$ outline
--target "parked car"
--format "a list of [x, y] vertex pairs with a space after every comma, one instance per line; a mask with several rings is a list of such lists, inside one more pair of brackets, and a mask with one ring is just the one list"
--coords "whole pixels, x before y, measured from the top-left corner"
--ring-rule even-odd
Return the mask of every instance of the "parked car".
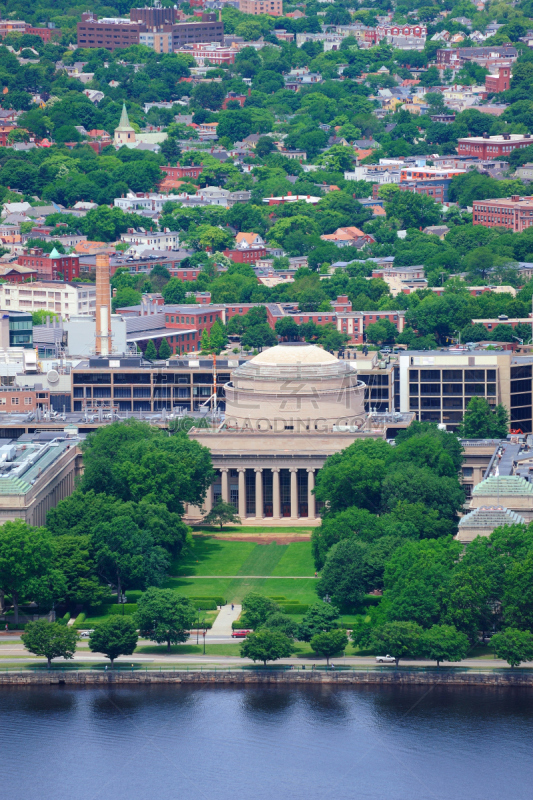
[[242, 630], [238, 629], [240, 630], [234, 630], [232, 633], [232, 638], [246, 638], [247, 635], [253, 631], [249, 630]]
[[80, 631], [80, 638], [89, 638], [89, 637], [94, 631], [94, 629], [89, 629], [91, 630], [84, 630]]
[[386, 656], [377, 656], [376, 658], [376, 662], [379, 663], [395, 663], [395, 658], [387, 654]]

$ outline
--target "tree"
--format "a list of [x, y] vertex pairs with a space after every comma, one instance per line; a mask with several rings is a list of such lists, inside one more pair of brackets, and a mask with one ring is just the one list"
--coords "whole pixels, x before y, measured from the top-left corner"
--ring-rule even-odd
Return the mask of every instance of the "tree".
[[168, 359], [172, 355], [172, 351], [168, 343], [167, 339], [164, 338], [161, 343], [158, 354], [158, 358], [164, 360]]
[[211, 347], [210, 336], [206, 327], [202, 332], [201, 339], [201, 351], [204, 353], [208, 353], [211, 351]]
[[402, 228], [415, 228], [424, 227], [437, 224], [440, 219], [440, 211], [436, 202], [432, 199], [424, 195], [421, 195], [410, 192], [402, 192], [400, 191], [393, 194], [388, 202], [384, 203], [388, 218], [397, 218]]
[[328, 457], [317, 478], [315, 492], [317, 500], [324, 501], [331, 512], [341, 511], [355, 505], [375, 513], [380, 508], [382, 483], [387, 473], [387, 462], [390, 457], [392, 448], [384, 441], [366, 439], [355, 442], [343, 451]]
[[267, 617], [265, 621], [260, 627], [271, 630], [276, 629], [282, 632], [291, 639], [293, 639], [297, 636], [298, 624], [291, 616], [278, 612], [274, 612]]
[[121, 595], [125, 586], [139, 586], [156, 585], [162, 582], [170, 561], [167, 551], [156, 545], [148, 530], [140, 528], [132, 518], [131, 514], [126, 513], [107, 522], [103, 522], [96, 526], [92, 535], [92, 544], [99, 573], [105, 579], [117, 587], [117, 602], [121, 602]]
[[450, 625], [434, 625], [423, 632], [421, 640], [421, 652], [426, 658], [438, 661], [436, 666], [440, 666], [440, 662], [444, 660], [450, 662], [454, 662], [459, 661], [466, 657], [470, 645], [468, 638], [465, 633], [457, 631], [455, 627]]
[[483, 397], [473, 397], [470, 401], [464, 414], [463, 420], [458, 431], [459, 435], [465, 438], [506, 438], [509, 427], [509, 420], [508, 413], [504, 406], [500, 404], [493, 408], [489, 404], [488, 400]]
[[66, 659], [72, 659], [76, 651], [76, 643], [79, 637], [76, 629], [57, 622], [51, 623], [44, 620], [27, 623], [21, 638], [26, 649], [33, 654], [46, 657], [49, 669], [53, 658], [62, 657]]
[[218, 355], [225, 346], [227, 342], [227, 337], [223, 325], [220, 320], [216, 319], [210, 331], [210, 348]]
[[193, 94], [193, 98], [202, 108], [209, 109], [214, 111], [221, 108], [226, 92], [224, 87], [222, 84], [210, 82], [212, 83], [199, 83], [194, 89]]
[[39, 582], [51, 569], [54, 552], [52, 537], [46, 529], [30, 527], [20, 519], [5, 522], [0, 528], [0, 590], [6, 595], [11, 595], [14, 611], [14, 623], [18, 626], [19, 616], [19, 606], [22, 599], [37, 589]]
[[376, 652], [382, 652], [384, 655], [389, 654], [394, 657], [397, 667], [401, 658], [410, 657], [415, 657], [419, 654], [422, 632], [422, 628], [417, 624], [413, 622], [390, 622], [378, 627], [374, 629], [372, 636], [371, 645]]
[[315, 634], [332, 630], [339, 627], [340, 620], [338, 608], [332, 604], [325, 602], [317, 602], [310, 606], [304, 615], [298, 629], [297, 638], [301, 641], [305, 641], [309, 642]]
[[521, 630], [514, 628], [508, 628], [505, 630], [495, 635], [491, 639], [491, 644], [494, 649], [495, 654], [500, 658], [504, 659], [513, 667], [518, 666], [524, 661], [533, 661], [533, 634], [527, 630]]
[[[318, 594], [323, 597], [327, 595], [331, 596], [335, 602], [341, 605], [357, 605], [362, 602], [366, 587], [365, 543], [353, 536], [334, 545], [328, 553], [317, 589]], [[376, 588], [371, 585], [370, 589]]]
[[249, 634], [241, 646], [241, 657], [263, 662], [266, 667], [267, 661], [272, 661], [291, 656], [293, 646], [291, 641], [285, 634], [278, 630], [261, 629], [256, 632]]
[[[81, 485], [84, 494], [92, 490], [97, 494], [104, 493], [127, 502], [139, 503], [139, 508], [146, 505], [165, 506], [171, 514], [183, 515], [185, 502], [200, 506], [214, 478], [209, 450], [192, 441], [184, 434], [177, 434], [169, 437], [167, 433], [137, 420], [127, 420], [106, 426], [89, 435], [83, 445], [84, 473]], [[108, 457], [113, 452], [113, 459]]]
[[348, 644], [348, 638], [345, 629], [334, 629], [334, 630], [318, 633], [313, 636], [310, 643], [313, 651], [319, 656], [326, 658], [328, 667], [330, 657], [344, 650]]
[[168, 282], [162, 291], [162, 294], [166, 304], [171, 305], [175, 305], [183, 303], [186, 297], [186, 289], [183, 282], [180, 278], [173, 277]]
[[256, 628], [263, 624], [269, 615], [280, 611], [279, 606], [274, 601], [267, 597], [254, 592], [250, 592], [242, 599], [242, 606], [244, 617], [242, 621], [245, 627]]
[[240, 518], [237, 514], [234, 506], [230, 503], [228, 503], [219, 498], [215, 503], [212, 508], [203, 521], [206, 524], [216, 524], [220, 526], [220, 530], [222, 530], [225, 523], [241, 524]]
[[168, 651], [171, 645], [187, 641], [190, 629], [195, 622], [196, 610], [190, 599], [176, 594], [173, 590], [150, 587], [139, 599], [136, 617], [136, 622], [141, 632], [157, 643], [166, 642]]
[[115, 615], [111, 615], [94, 629], [89, 638], [89, 645], [91, 652], [102, 653], [111, 660], [112, 667], [116, 658], [121, 655], [130, 655], [134, 652], [137, 645], [138, 637], [137, 631], [133, 620], [126, 616]]
[[299, 337], [299, 328], [293, 317], [283, 317], [277, 320], [275, 324], [275, 331], [277, 335], [288, 341], [297, 341]]
[[152, 339], [150, 339], [147, 345], [144, 353], [144, 357], [148, 360], [152, 361], [157, 359], [157, 351], [154, 343]]

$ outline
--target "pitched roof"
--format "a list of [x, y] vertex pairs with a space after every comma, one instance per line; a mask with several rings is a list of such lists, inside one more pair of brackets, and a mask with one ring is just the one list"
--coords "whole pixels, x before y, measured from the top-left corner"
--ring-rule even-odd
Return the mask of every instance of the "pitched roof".
[[259, 235], [259, 234], [251, 232], [239, 232], [236, 237], [236, 242], [239, 243], [242, 241], [246, 241], [248, 244], [252, 244]]
[[134, 130], [130, 124], [127, 112], [125, 103], [123, 103], [123, 107], [118, 127], [114, 130], [123, 131], [132, 131]]
[[473, 488], [472, 494], [478, 496], [487, 496], [494, 497], [498, 495], [505, 496], [521, 496], [533, 494], [533, 485], [518, 475], [506, 476], [491, 476], [483, 480]]
[[526, 520], [520, 515], [500, 505], [495, 505], [491, 506], [481, 506], [462, 517], [459, 523], [459, 528], [491, 528], [493, 529], [502, 525], [525, 524]]
[[325, 240], [331, 240], [335, 241], [356, 239], [365, 235], [363, 231], [354, 226], [350, 226], [352, 227], [338, 228], [334, 233], [326, 235], [322, 235], [321, 238]]

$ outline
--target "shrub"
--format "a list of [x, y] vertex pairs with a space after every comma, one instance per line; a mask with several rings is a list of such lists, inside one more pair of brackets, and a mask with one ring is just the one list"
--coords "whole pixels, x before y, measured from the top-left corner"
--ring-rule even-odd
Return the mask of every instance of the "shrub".
[[85, 622], [86, 618], [86, 614], [82, 611], [76, 618], [75, 622], [74, 623], [74, 627], [78, 629], [78, 628], [83, 627], [83, 623]]
[[284, 603], [279, 605], [284, 614], [305, 614], [309, 608], [309, 604], [291, 603]]
[[137, 603], [139, 599], [142, 594], [142, 590], [130, 590], [125, 592], [127, 603]]
[[201, 600], [197, 598], [190, 598], [192, 603], [196, 609], [205, 610], [203, 611], [210, 610], [217, 610], [217, 605], [214, 600]]
[[114, 604], [109, 607], [108, 605], [104, 615], [123, 615], [125, 616], [135, 614], [137, 611], [137, 603], [127, 603], [125, 604]]

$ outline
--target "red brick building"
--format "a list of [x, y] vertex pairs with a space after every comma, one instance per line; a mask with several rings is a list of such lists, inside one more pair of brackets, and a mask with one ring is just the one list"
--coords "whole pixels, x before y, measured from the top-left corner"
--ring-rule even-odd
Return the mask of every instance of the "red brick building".
[[236, 263], [243, 263], [252, 264], [261, 259], [267, 257], [267, 251], [265, 247], [253, 249], [226, 249], [223, 254]]
[[169, 178], [173, 180], [181, 180], [190, 178], [197, 179], [203, 170], [203, 164], [198, 165], [182, 166], [178, 163], [175, 167], [168, 165], [164, 166], [160, 166], [160, 170]]
[[533, 225], [533, 196], [521, 197], [516, 195], [509, 198], [473, 201], [473, 224], [488, 227], [503, 227], [520, 233]]
[[441, 203], [446, 202], [448, 198], [448, 189], [451, 179], [445, 180], [436, 180], [410, 181], [398, 184], [399, 190], [425, 195]]
[[510, 81], [511, 69], [508, 67], [500, 67], [497, 74], [490, 74], [485, 77], [485, 86], [488, 92], [495, 93], [499, 93], [508, 90], [510, 87]]
[[70, 255], [62, 255], [54, 248], [50, 254], [45, 254], [41, 248], [32, 248], [24, 254], [18, 257], [17, 263], [21, 266], [35, 268], [37, 272], [38, 279], [51, 280], [60, 280], [69, 281], [79, 277], [80, 273], [79, 256], [74, 254]]
[[516, 149], [527, 147], [533, 144], [533, 135], [529, 133], [527, 134], [504, 134], [493, 136], [486, 134], [480, 137], [467, 137], [458, 139], [457, 151], [459, 155], [474, 156], [482, 160], [495, 158], [499, 156], [507, 155]]

